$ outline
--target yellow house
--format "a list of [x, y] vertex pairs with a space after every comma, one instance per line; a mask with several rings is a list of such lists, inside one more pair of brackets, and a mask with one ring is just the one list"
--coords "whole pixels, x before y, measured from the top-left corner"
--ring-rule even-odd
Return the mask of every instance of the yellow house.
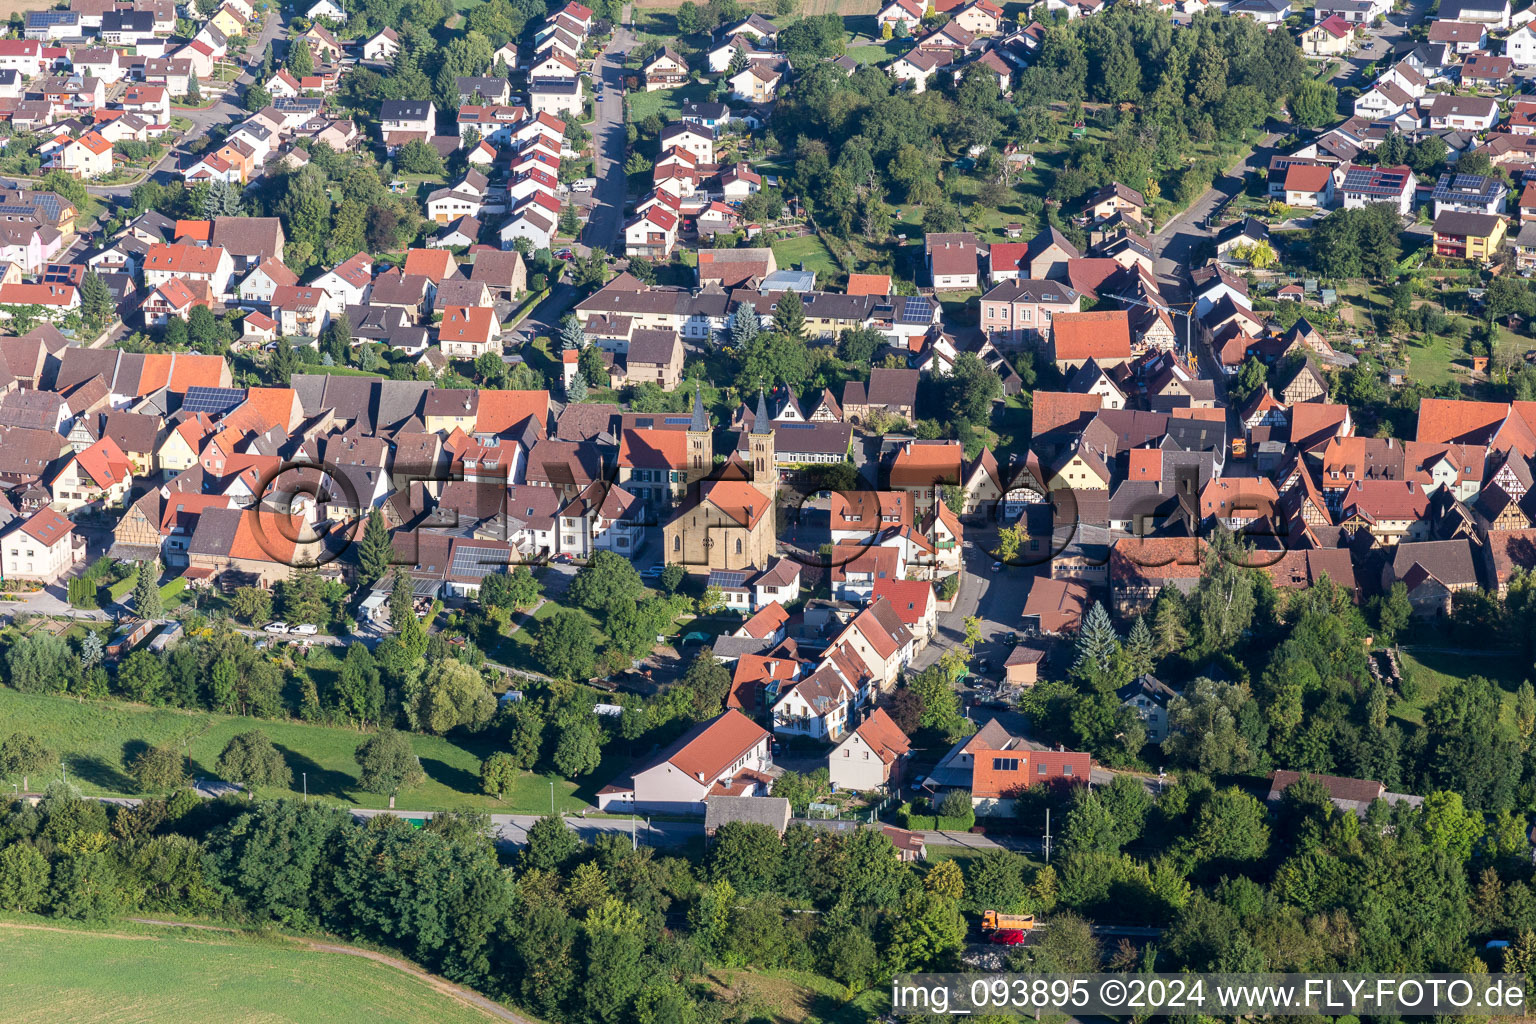
[[171, 473], [178, 473], [189, 469], [198, 464], [198, 451], [194, 441], [200, 439], [195, 420], [186, 420], [171, 430], [166, 431], [154, 453], [154, 466], [156, 470]]
[[225, 35], [231, 37], [245, 34], [246, 22], [239, 17], [232, 9], [227, 7], [222, 7], [209, 18], [208, 23], [216, 27]]
[[475, 431], [478, 418], [478, 393], [468, 389], [433, 389], [427, 393], [423, 414], [425, 432], [450, 434], [457, 428], [469, 434]]
[[1050, 491], [1107, 490], [1109, 486], [1110, 473], [1101, 458], [1089, 448], [1083, 447], [1073, 452], [1051, 477], [1047, 484]]
[[1472, 213], [1446, 209], [1435, 218], [1433, 229], [1434, 251], [1436, 255], [1478, 261], [1491, 260], [1504, 240], [1508, 222], [1500, 215]]

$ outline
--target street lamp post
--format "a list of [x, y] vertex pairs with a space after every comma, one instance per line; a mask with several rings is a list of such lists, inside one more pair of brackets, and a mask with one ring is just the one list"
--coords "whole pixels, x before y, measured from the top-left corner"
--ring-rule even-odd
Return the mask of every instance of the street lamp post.
[[305, 802], [307, 802], [307, 771], [301, 773], [303, 777], [303, 793]]
[[555, 816], [555, 806], [553, 780], [549, 781], [551, 801], [551, 816]]

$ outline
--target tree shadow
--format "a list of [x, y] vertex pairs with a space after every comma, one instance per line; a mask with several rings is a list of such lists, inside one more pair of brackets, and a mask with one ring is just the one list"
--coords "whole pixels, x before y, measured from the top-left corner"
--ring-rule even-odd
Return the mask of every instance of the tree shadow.
[[325, 768], [307, 756], [280, 744], [273, 745], [284, 759], [293, 774], [292, 789], [297, 792], [305, 792], [306, 783], [309, 796], [325, 796], [345, 800], [350, 799], [350, 791], [355, 782], [354, 778], [343, 772]]
[[452, 766], [441, 760], [432, 758], [421, 758], [421, 765], [429, 778], [454, 791], [464, 793], [474, 793], [479, 791], [480, 781], [478, 776], [466, 770]]
[[137, 791], [137, 785], [124, 771], [100, 757], [72, 755], [63, 759], [71, 778], [77, 779], [111, 792], [122, 793], [133, 793]]

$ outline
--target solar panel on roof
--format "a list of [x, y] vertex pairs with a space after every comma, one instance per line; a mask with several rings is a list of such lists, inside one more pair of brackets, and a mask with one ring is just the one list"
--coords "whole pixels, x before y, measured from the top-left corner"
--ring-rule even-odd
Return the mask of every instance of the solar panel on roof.
[[710, 574], [709, 585], [717, 585], [723, 589], [744, 589], [747, 573], [715, 571]]
[[183, 411], [195, 413], [203, 413], [214, 416], [223, 414], [238, 406], [246, 400], [247, 394], [246, 389], [230, 389], [201, 386], [190, 386], [182, 402]]
[[455, 550], [450, 571], [452, 575], [466, 577], [482, 577], [489, 573], [503, 571], [510, 560], [510, 552], [498, 549], [463, 546], [459, 546]]
[[664, 423], [672, 425], [682, 425], [691, 424], [692, 421], [690, 416], [669, 416], [664, 419]]
[[925, 299], [909, 297], [904, 301], [903, 312], [903, 318], [923, 318], [928, 316], [930, 307]]

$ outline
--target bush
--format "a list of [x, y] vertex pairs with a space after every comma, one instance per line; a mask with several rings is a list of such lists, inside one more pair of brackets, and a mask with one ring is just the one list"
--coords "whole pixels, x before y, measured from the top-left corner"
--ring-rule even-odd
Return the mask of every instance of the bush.
[[[970, 805], [969, 793], [958, 791], [946, 795], [939, 808], [935, 808], [927, 800], [915, 807], [911, 804], [903, 804], [897, 813], [897, 819], [903, 828], [914, 831], [968, 831], [975, 826], [975, 815]], [[951, 815], [943, 814], [944, 810], [957, 810], [963, 813]], [[956, 796], [960, 800], [950, 800]]]

